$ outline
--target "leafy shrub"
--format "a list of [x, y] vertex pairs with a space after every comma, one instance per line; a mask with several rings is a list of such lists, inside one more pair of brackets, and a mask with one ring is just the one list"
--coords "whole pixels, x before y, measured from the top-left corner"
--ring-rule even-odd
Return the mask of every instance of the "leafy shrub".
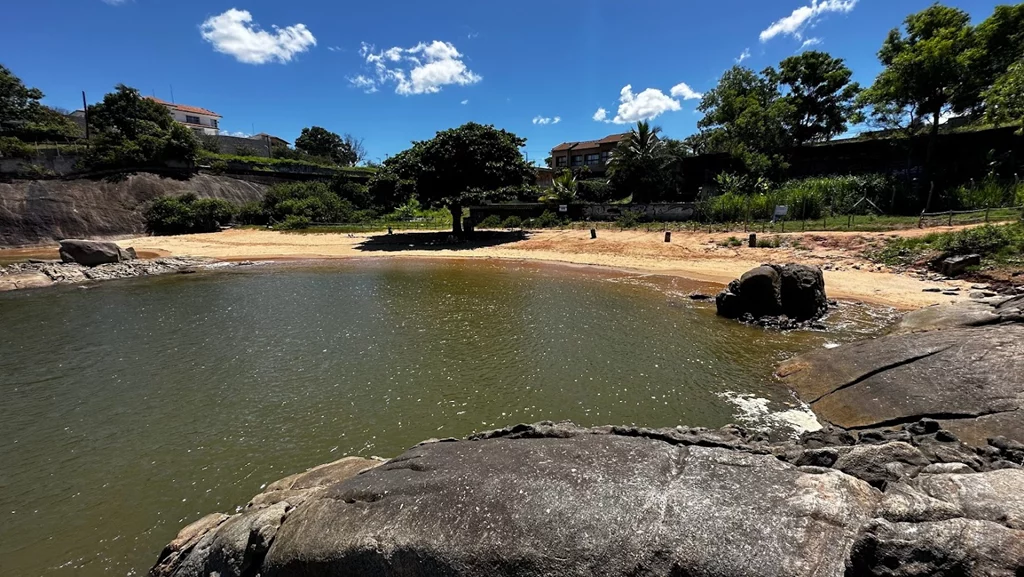
[[779, 248], [781, 245], [781, 240], [779, 236], [774, 236], [770, 238], [761, 238], [757, 240], [757, 248]]
[[636, 227], [640, 222], [640, 213], [635, 211], [625, 210], [616, 222], [622, 229]]
[[[491, 229], [500, 228], [502, 224], [502, 221], [499, 215], [495, 214], [491, 214], [482, 220], [477, 226], [484, 229]], [[514, 228], [513, 226], [508, 228]]]
[[208, 168], [213, 174], [222, 174], [227, 171], [228, 165], [226, 161], [218, 159], [209, 161]]
[[[254, 157], [261, 156], [258, 150], [254, 147], [242, 144], [236, 147], [234, 154], [238, 156], [247, 156]], [[219, 152], [219, 150], [215, 151], [209, 151], [212, 152]]]
[[354, 210], [349, 222], [360, 223], [365, 223], [377, 220], [379, 216], [378, 212], [372, 209]]
[[351, 222], [355, 209], [351, 202], [342, 199], [323, 182], [295, 182], [275, 185], [268, 190], [265, 196], [263, 206], [265, 212], [274, 220], [281, 221], [292, 215], [304, 217], [311, 222], [326, 223], [336, 223]]
[[236, 219], [242, 224], [255, 225], [266, 225], [269, 221], [269, 216], [264, 209], [263, 204], [254, 200], [239, 207]]
[[580, 200], [587, 202], [594, 202], [596, 203], [607, 202], [615, 198], [616, 192], [613, 186], [606, 181], [596, 180], [582, 180], [577, 183], [577, 195]]
[[14, 137], [0, 137], [0, 157], [7, 158], [29, 158], [33, 156], [34, 152], [31, 146], [25, 143], [19, 139]]
[[552, 212], [548, 210], [545, 210], [540, 217], [533, 219], [532, 226], [538, 228], [551, 228], [561, 226], [562, 224], [561, 220]]
[[222, 199], [198, 199], [194, 193], [187, 193], [176, 197], [164, 196], [155, 200], [144, 212], [147, 230], [155, 234], [182, 234], [217, 231], [220, 225], [229, 223], [237, 210], [232, 204]]
[[990, 176], [977, 185], [972, 182], [969, 186], [959, 186], [953, 193], [955, 203], [958, 208], [967, 210], [993, 208], [1014, 205], [1020, 193], [1020, 184], [1007, 186], [1001, 184], [994, 176]]
[[511, 215], [506, 218], [500, 224], [501, 228], [512, 230], [513, 229], [523, 228], [523, 221], [519, 216], [515, 215]]
[[303, 216], [293, 215], [288, 215], [283, 221], [275, 225], [274, 228], [281, 230], [294, 230], [305, 229], [309, 227], [311, 223], [309, 218]]

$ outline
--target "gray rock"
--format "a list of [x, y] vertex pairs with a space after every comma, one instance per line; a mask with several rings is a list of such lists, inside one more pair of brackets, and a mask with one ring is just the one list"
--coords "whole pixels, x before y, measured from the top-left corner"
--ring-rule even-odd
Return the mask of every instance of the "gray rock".
[[739, 294], [743, 301], [745, 311], [756, 317], [779, 315], [781, 311], [781, 276], [774, 268], [767, 266], [761, 266], [745, 273], [739, 278]]
[[886, 483], [896, 481], [905, 476], [915, 475], [930, 462], [918, 449], [904, 442], [891, 442], [880, 445], [859, 445], [839, 456], [833, 467], [850, 475], [855, 476], [876, 486], [882, 486]]
[[799, 321], [814, 319], [824, 315], [828, 308], [828, 301], [825, 291], [825, 286], [823, 274], [820, 268], [799, 264], [787, 264], [778, 268], [781, 278], [781, 293], [782, 313], [791, 318]]
[[940, 263], [940, 272], [947, 277], [955, 277], [961, 274], [971, 267], [980, 266], [981, 262], [981, 256], [977, 254], [958, 256], [947, 258]]
[[163, 566], [159, 575], [191, 576], [284, 575], [532, 576], [577, 575], [841, 575], [849, 548], [877, 506], [881, 495], [862, 481], [833, 470], [806, 473], [771, 456], [733, 449], [680, 444], [686, 434], [703, 439], [702, 432], [659, 431], [665, 440], [640, 436], [636, 429], [621, 429], [634, 435], [607, 434], [549, 427], [550, 438], [542, 428], [521, 429], [520, 438], [494, 437], [420, 445], [389, 462], [342, 481], [326, 484], [291, 511], [281, 502], [266, 508], [246, 510], [209, 532], [175, 567]]
[[60, 241], [60, 257], [64, 263], [75, 263], [87, 266], [94, 266], [111, 263], [121, 262], [122, 249], [114, 242], [69, 239]]
[[946, 576], [983, 577], [999, 576], [1014, 577], [1024, 572], [1024, 531], [1010, 529], [996, 523], [961, 518], [919, 523], [893, 523], [883, 520], [873, 521], [858, 538], [852, 551], [845, 575], [851, 576], [918, 577], [942, 575]]
[[921, 471], [921, 475], [928, 474], [947, 474], [951, 473], [958, 474], [968, 474], [976, 472], [972, 468], [965, 464], [960, 462], [952, 462], [948, 463], [934, 463], [927, 466]]
[[847, 429], [868, 429], [916, 421], [929, 415], [966, 442], [978, 446], [985, 446], [987, 438], [999, 435], [1018, 437], [1024, 434], [1024, 335], [1024, 323], [1005, 323], [971, 328], [951, 328], [918, 333], [901, 333], [849, 344], [833, 349], [812, 351], [783, 364], [777, 372], [820, 419]]

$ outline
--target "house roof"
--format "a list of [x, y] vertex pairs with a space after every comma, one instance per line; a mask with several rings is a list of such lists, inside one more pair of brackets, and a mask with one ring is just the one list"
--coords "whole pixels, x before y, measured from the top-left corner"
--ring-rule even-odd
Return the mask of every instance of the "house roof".
[[251, 136], [250, 138], [255, 139], [260, 139], [269, 138], [272, 140], [288, 143], [288, 141], [282, 138], [263, 132], [256, 134]]
[[185, 105], [168, 102], [153, 96], [147, 96], [145, 97], [156, 102], [183, 112], [197, 114], [219, 118], [221, 118], [221, 115], [204, 108]]
[[596, 148], [603, 144], [615, 144], [629, 136], [629, 133], [622, 133], [607, 136], [599, 140], [590, 141], [566, 142], [558, 145], [551, 150], [555, 152], [565, 151], [571, 149], [583, 149]]

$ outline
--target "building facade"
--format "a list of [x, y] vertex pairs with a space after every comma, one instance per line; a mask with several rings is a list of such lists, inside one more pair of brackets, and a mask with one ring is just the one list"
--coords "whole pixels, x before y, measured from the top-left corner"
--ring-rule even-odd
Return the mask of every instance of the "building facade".
[[219, 121], [222, 119], [221, 115], [207, 109], [193, 106], [171, 103], [152, 96], [147, 96], [147, 98], [165, 106], [170, 111], [173, 118], [177, 121], [202, 134], [215, 135], [219, 135]]
[[613, 151], [623, 139], [628, 138], [629, 133], [610, 135], [602, 139], [593, 141], [567, 142], [558, 145], [551, 150], [552, 166], [555, 170], [560, 170], [565, 168], [578, 169], [585, 167], [592, 173], [602, 174], [606, 172]]

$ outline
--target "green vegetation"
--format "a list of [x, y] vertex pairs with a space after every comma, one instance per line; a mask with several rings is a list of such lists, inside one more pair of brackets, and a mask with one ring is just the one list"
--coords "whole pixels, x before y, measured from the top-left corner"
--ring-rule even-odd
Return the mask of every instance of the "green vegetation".
[[499, 215], [495, 214], [491, 214], [482, 220], [477, 226], [477, 228], [486, 229], [492, 229], [501, 228], [502, 224], [502, 220]]
[[540, 216], [529, 220], [523, 224], [524, 227], [529, 228], [555, 228], [563, 226], [564, 222], [556, 214], [549, 210], [545, 210]]
[[384, 169], [401, 179], [415, 182], [418, 201], [429, 207], [447, 207], [452, 215], [452, 229], [455, 234], [462, 234], [461, 220], [464, 206], [486, 200], [502, 200], [513, 188], [533, 183], [534, 171], [525, 161], [520, 151], [526, 141], [512, 133], [486, 125], [468, 123], [456, 128], [438, 132], [433, 139], [414, 143], [411, 148], [384, 161]]
[[62, 140], [78, 137], [80, 130], [77, 124], [60, 111], [43, 105], [40, 100], [45, 96], [41, 90], [25, 86], [21, 79], [4, 66], [0, 64], [0, 136], [15, 137], [27, 142]]
[[918, 237], [888, 239], [882, 247], [868, 252], [868, 258], [889, 265], [909, 265], [938, 262], [951, 256], [979, 254], [983, 257], [983, 266], [1010, 266], [1019, 267], [1024, 264], [1024, 223], [1016, 223], [1007, 225], [988, 225], [946, 233], [933, 233]]
[[299, 152], [314, 158], [324, 159], [334, 165], [343, 166], [354, 166], [365, 159], [365, 150], [360, 141], [347, 134], [343, 137], [318, 126], [304, 128], [295, 142], [295, 150]]
[[175, 197], [166, 196], [157, 199], [145, 210], [144, 214], [147, 230], [155, 234], [182, 234], [217, 231], [221, 225], [229, 223], [236, 213], [236, 208], [226, 200], [209, 198], [199, 199], [193, 192]]
[[166, 107], [150, 99], [143, 98], [137, 90], [123, 85], [118, 85], [115, 92], [105, 95], [103, 101], [89, 107], [90, 122], [97, 133], [89, 150], [80, 161], [83, 167], [94, 170], [115, 170], [130, 171], [141, 168], [162, 167], [175, 162], [192, 165], [200, 149], [199, 140], [189, 128], [174, 121]]
[[300, 172], [303, 168], [320, 168], [330, 169], [338, 173], [352, 175], [356, 177], [368, 178], [375, 174], [377, 169], [370, 167], [339, 167], [321, 159], [311, 160], [297, 160], [281, 158], [270, 158], [258, 156], [243, 156], [231, 154], [212, 153], [204, 149], [198, 152], [197, 157], [199, 164], [210, 164], [218, 161], [242, 163], [252, 165], [258, 171], [261, 167], [267, 170], [285, 170], [292, 169]]
[[13, 158], [28, 158], [32, 157], [34, 152], [31, 146], [19, 139], [14, 137], [0, 136], [0, 157]]
[[510, 230], [519, 229], [523, 227], [523, 222], [520, 216], [512, 215], [503, 220], [501, 224], [501, 228]]

